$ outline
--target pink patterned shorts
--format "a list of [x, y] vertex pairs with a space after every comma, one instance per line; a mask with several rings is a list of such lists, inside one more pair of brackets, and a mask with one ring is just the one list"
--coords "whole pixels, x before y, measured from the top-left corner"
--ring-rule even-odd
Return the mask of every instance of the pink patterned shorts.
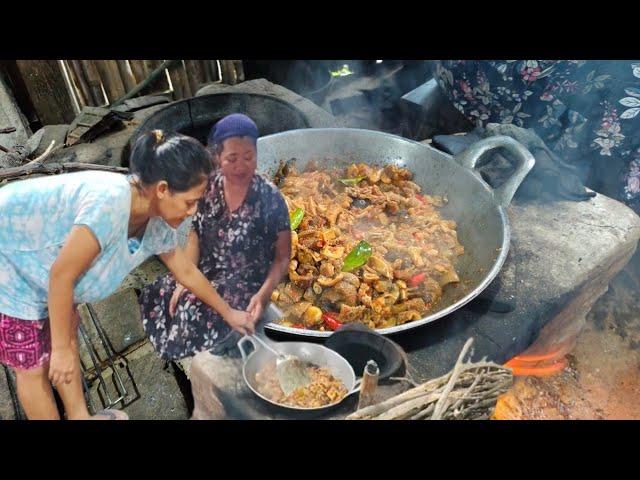
[[41, 366], [49, 359], [51, 351], [51, 343], [49, 322], [48, 318], [36, 321], [19, 319], [0, 313], [0, 363], [4, 364], [15, 369], [25, 370]]

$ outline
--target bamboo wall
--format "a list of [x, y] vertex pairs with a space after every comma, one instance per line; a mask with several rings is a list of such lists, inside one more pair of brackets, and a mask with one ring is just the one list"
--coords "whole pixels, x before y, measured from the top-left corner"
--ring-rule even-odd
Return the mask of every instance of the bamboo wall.
[[[149, 74], [162, 64], [164, 60], [17, 60], [13, 62], [4, 62], [1, 66], [11, 78], [16, 89], [20, 90], [17, 96], [24, 98], [22, 108], [31, 123], [39, 123], [43, 125], [69, 123], [84, 106], [108, 106], [123, 96], [147, 78]], [[174, 100], [192, 97], [202, 85], [213, 82], [234, 84], [245, 80], [241, 60], [180, 60], [167, 70], [152, 83], [144, 88], [137, 96], [156, 94], [168, 95]]]
[[[71, 80], [74, 92], [80, 107], [87, 106], [102, 106], [110, 104], [130, 91], [162, 63], [162, 60], [63, 60], [63, 64]], [[159, 94], [172, 94], [174, 100], [192, 97], [202, 85], [212, 82], [223, 81], [221, 67], [217, 60], [183, 60], [175, 66], [169, 69], [152, 84], [142, 91], [140, 95]]]

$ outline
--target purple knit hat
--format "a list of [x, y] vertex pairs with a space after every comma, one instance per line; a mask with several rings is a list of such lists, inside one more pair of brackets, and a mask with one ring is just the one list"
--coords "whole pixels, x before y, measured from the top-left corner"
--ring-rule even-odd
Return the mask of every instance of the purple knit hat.
[[247, 136], [257, 140], [259, 134], [257, 126], [253, 120], [244, 114], [235, 113], [237, 114], [231, 114], [219, 120], [211, 130], [208, 139], [208, 145], [216, 144], [221, 145], [224, 140], [233, 137], [240, 137]]

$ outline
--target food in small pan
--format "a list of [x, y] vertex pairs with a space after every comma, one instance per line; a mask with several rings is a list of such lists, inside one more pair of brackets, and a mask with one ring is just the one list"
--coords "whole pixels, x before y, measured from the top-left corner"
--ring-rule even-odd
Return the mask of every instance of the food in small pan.
[[257, 373], [255, 378], [258, 392], [275, 403], [296, 407], [311, 408], [320, 407], [331, 404], [342, 399], [348, 392], [343, 383], [332, 375], [328, 369], [315, 366], [308, 367], [311, 379], [311, 383], [305, 387], [300, 387], [287, 396], [283, 392], [278, 381], [275, 362], [271, 362]]
[[328, 169], [310, 165], [301, 173], [296, 172], [295, 165], [287, 165], [275, 177], [289, 207], [292, 231], [292, 254], [287, 278], [273, 292], [272, 299], [285, 315], [279, 322], [285, 326], [315, 330], [335, 330], [345, 323], [360, 322], [374, 329], [396, 326], [422, 318], [434, 309], [441, 297], [445, 285], [460, 281], [453, 263], [465, 250], [458, 241], [455, 221], [443, 219], [437, 209], [446, 204], [446, 199], [425, 194], [417, 184], [411, 181], [413, 174], [407, 169], [392, 165], [378, 167], [360, 163], [341, 168]]

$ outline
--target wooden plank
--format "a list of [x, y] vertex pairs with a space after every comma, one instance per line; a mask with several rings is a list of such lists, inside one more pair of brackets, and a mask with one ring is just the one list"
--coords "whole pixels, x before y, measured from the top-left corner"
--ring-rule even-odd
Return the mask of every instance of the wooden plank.
[[129, 60], [130, 65], [137, 84], [141, 82], [147, 77], [150, 72], [146, 68], [145, 64], [143, 60]]
[[69, 74], [73, 83], [80, 91], [83, 106], [90, 106], [95, 105], [95, 100], [92, 98], [91, 91], [82, 71], [82, 67], [79, 60], [67, 60], [67, 65], [69, 65]]
[[205, 83], [204, 77], [204, 73], [202, 70], [202, 66], [198, 60], [185, 60], [186, 72], [192, 94], [193, 96], [204, 82]]
[[60, 66], [56, 60], [16, 60], [17, 65], [40, 121], [43, 125], [54, 124], [66, 124], [71, 122], [75, 116], [71, 98], [66, 86]]
[[81, 60], [80, 62], [86, 79], [91, 92], [92, 97], [95, 102], [93, 106], [101, 106], [105, 104], [105, 100], [102, 88], [102, 82], [96, 66], [92, 60]]
[[121, 78], [116, 60], [96, 60], [94, 62], [104, 86], [109, 102], [112, 102], [119, 98], [125, 94], [125, 88]]
[[131, 66], [127, 60], [117, 60], [118, 68], [126, 90], [125, 94], [130, 91], [135, 87], [137, 83], [132, 70]]

